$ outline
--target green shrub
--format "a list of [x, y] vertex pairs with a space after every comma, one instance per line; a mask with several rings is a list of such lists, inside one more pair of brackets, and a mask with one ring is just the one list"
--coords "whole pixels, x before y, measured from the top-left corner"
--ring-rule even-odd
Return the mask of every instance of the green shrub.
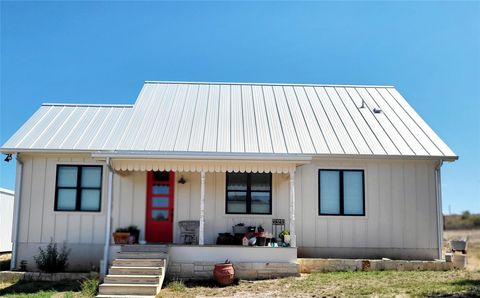
[[57, 243], [53, 243], [53, 238], [47, 246], [45, 250], [39, 247], [39, 254], [33, 257], [37, 265], [37, 266], [41, 271], [49, 273], [60, 272], [64, 272], [68, 266], [68, 256], [70, 252], [69, 248], [68, 250], [64, 244], [60, 253], [57, 248]]
[[95, 297], [98, 291], [99, 284], [99, 280], [95, 278], [91, 278], [89, 279], [85, 279], [82, 283], [81, 288], [81, 292], [82, 296], [87, 297]]
[[470, 213], [469, 211], [464, 211], [462, 214], [461, 218], [464, 220], [469, 218], [471, 214]]

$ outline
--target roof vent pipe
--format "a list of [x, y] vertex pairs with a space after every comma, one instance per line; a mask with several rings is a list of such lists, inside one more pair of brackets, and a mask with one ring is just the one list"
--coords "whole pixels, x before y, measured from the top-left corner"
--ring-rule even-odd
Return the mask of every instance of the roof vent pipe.
[[382, 110], [378, 108], [374, 108], [373, 111], [375, 114], [378, 114], [382, 112]]

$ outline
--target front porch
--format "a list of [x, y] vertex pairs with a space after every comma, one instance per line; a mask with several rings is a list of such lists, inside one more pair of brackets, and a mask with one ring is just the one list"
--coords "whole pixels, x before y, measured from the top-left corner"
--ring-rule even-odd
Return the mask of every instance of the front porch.
[[[111, 226], [107, 228], [106, 240], [109, 248], [106, 257], [111, 261], [118, 250], [117, 245], [111, 245], [111, 233], [120, 227], [135, 225], [140, 229], [140, 243], [146, 240], [146, 227], [147, 217], [151, 215], [146, 197], [150, 191], [151, 184], [147, 183], [147, 172], [152, 171], [170, 171], [175, 174], [171, 185], [173, 192], [173, 206], [171, 214], [172, 244], [168, 245], [169, 256], [173, 262], [213, 262], [222, 262], [228, 259], [235, 263], [288, 263], [292, 264], [296, 262], [295, 206], [295, 170], [297, 165], [304, 163], [297, 160], [272, 161], [230, 160], [187, 160], [118, 158], [106, 159], [109, 166], [109, 182], [109, 202], [106, 216], [112, 217]], [[270, 214], [236, 214], [227, 212], [226, 197], [227, 188], [226, 176], [228, 172], [243, 173], [271, 173], [271, 199]], [[215, 246], [218, 233], [232, 233], [232, 227], [242, 222], [246, 226], [263, 226], [266, 232], [274, 234], [272, 223], [272, 219], [282, 219], [291, 236], [290, 248], [227, 246]], [[183, 245], [183, 240], [180, 234], [178, 222], [183, 220], [195, 220], [199, 222], [198, 235], [198, 245], [188, 246]]]
[[248, 246], [226, 245], [193, 245], [171, 244], [164, 244], [154, 245], [150, 244], [118, 245], [113, 244], [110, 248], [110, 264], [116, 258], [118, 253], [123, 251], [138, 252], [161, 252], [167, 254], [169, 262], [177, 262], [181, 263], [194, 262], [199, 262], [203, 261], [208, 262], [222, 263], [228, 260], [234, 263], [297, 263], [297, 248], [293, 247], [270, 247]]

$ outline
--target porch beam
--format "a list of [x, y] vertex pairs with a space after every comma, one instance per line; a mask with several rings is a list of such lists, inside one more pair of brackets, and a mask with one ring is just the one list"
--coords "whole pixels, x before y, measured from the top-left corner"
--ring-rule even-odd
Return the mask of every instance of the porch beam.
[[289, 175], [290, 175], [290, 233], [291, 239], [290, 246], [292, 247], [296, 247], [296, 239], [295, 218], [295, 172], [296, 171], [292, 170]]
[[200, 201], [200, 213], [199, 232], [199, 245], [204, 245], [204, 233], [205, 213], [205, 171], [201, 171], [200, 176], [201, 174], [201, 180]]

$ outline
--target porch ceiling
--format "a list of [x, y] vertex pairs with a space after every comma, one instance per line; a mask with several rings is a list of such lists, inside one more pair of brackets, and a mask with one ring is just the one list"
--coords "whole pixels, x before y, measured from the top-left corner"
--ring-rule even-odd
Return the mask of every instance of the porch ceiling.
[[164, 159], [117, 159], [113, 158], [111, 162], [113, 169], [119, 171], [164, 171], [187, 172], [260, 172], [283, 173], [291, 173], [295, 171], [296, 166], [308, 163], [308, 161], [304, 161], [254, 160], [186, 160]]

